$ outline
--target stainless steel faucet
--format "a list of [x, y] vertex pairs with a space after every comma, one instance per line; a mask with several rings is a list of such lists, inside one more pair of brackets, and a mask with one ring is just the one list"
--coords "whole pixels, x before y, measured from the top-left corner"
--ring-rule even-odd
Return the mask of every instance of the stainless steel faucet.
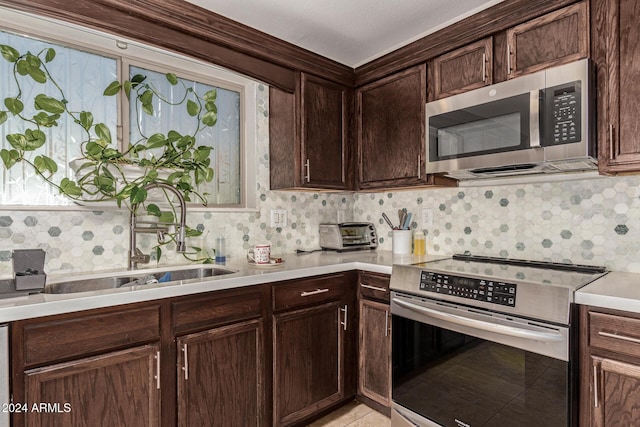
[[[163, 183], [153, 183], [145, 186], [145, 190], [160, 188], [171, 192], [176, 195], [180, 208], [180, 223], [163, 223], [143, 221], [138, 221], [136, 213], [137, 209], [137, 203], [131, 206], [129, 242], [129, 269], [135, 269], [139, 263], [148, 263], [151, 257], [142, 253], [137, 247], [137, 233], [148, 233], [157, 234], [159, 243], [164, 242], [164, 236], [168, 231], [168, 226], [173, 225], [177, 227], [176, 232], [176, 251], [183, 254], [186, 250], [185, 236], [186, 228], [186, 204], [183, 196], [180, 191], [170, 185]], [[139, 227], [138, 224], [148, 224], [148, 227]]]

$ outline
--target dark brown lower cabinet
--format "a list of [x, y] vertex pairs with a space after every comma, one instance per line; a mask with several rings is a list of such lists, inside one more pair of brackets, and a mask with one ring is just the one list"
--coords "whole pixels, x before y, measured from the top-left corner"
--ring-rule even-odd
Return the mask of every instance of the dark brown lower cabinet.
[[178, 378], [177, 388], [178, 394], [178, 426], [262, 426], [264, 417], [264, 376], [263, 323], [261, 319], [257, 319], [183, 336], [177, 339], [178, 368], [177, 372]]
[[25, 422], [28, 427], [45, 426], [49, 427], [116, 426], [127, 427], [160, 426], [160, 413], [159, 344], [151, 344], [64, 363], [38, 368], [25, 372], [26, 394]]
[[345, 398], [344, 385], [344, 363], [343, 326], [340, 320], [344, 305], [338, 300], [319, 305], [274, 315], [274, 426], [291, 425]]
[[391, 320], [389, 304], [363, 299], [360, 302], [359, 345], [359, 371], [358, 394], [372, 400], [381, 405], [385, 412], [390, 409], [391, 403]]

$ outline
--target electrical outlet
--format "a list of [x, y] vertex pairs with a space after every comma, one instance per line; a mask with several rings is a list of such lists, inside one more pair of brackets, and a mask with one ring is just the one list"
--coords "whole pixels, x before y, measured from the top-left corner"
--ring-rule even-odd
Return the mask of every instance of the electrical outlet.
[[278, 227], [282, 228], [287, 226], [287, 210], [271, 210], [271, 227], [277, 228]]
[[433, 224], [433, 209], [429, 208], [422, 208], [422, 227], [432, 226]]

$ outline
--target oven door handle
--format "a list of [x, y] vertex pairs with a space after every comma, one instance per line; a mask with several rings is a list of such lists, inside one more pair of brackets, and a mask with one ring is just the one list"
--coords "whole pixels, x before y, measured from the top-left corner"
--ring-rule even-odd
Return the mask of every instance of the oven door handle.
[[393, 302], [402, 307], [429, 317], [448, 322], [457, 325], [470, 327], [489, 332], [542, 342], [559, 342], [565, 339], [559, 332], [542, 332], [535, 330], [529, 330], [524, 328], [490, 323], [457, 315], [442, 312], [411, 303], [397, 298], [393, 298]]

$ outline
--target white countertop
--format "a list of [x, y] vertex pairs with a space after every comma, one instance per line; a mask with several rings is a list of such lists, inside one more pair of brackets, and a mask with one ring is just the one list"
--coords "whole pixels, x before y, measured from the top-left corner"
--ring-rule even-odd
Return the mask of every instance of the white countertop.
[[[394, 255], [389, 251], [357, 251], [344, 253], [328, 252], [320, 252], [296, 255], [292, 254], [282, 255], [283, 264], [272, 267], [260, 267], [252, 266], [243, 259], [232, 259], [223, 266], [236, 271], [236, 273], [205, 278], [132, 287], [64, 294], [37, 294], [28, 296], [0, 299], [0, 323], [24, 319], [158, 299], [247, 286], [352, 270], [363, 270], [380, 273], [391, 274], [393, 264], [410, 264], [446, 258], [446, 256], [431, 256]], [[126, 276], [130, 275], [141, 276], [147, 273], [197, 267], [195, 265], [146, 269], [88, 273], [84, 274], [50, 275], [47, 283], [54, 283], [68, 280], [89, 279], [115, 275]]]
[[575, 295], [575, 302], [581, 304], [640, 313], [640, 274], [635, 273], [613, 272], [609, 272], [605, 276], [578, 290]]

